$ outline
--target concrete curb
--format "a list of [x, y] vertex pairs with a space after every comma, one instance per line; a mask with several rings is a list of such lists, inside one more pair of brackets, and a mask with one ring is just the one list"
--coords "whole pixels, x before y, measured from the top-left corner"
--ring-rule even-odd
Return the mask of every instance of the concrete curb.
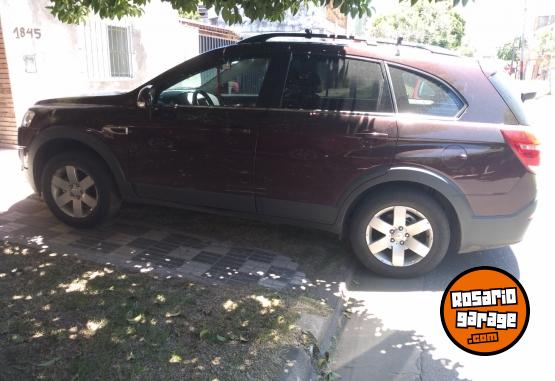
[[[322, 355], [326, 352], [331, 352], [330, 350], [334, 344], [336, 335], [344, 324], [343, 305], [345, 301], [343, 291], [340, 287], [340, 296], [333, 295], [329, 297], [332, 311], [329, 315], [312, 325], [310, 331], [313, 333], [316, 340], [317, 353]], [[308, 381], [317, 380], [319, 376], [319, 370], [316, 365], [314, 357], [305, 350], [301, 348], [293, 348], [285, 354], [286, 362], [286, 367], [280, 377], [280, 381]], [[349, 261], [340, 278], [345, 286], [351, 283], [355, 270], [355, 266]], [[315, 318], [312, 316], [307, 318], [313, 322]], [[300, 324], [302, 328], [307, 326], [306, 321], [305, 324]], [[304, 320], [302, 315], [299, 320]], [[314, 330], [318, 332], [312, 332]]]

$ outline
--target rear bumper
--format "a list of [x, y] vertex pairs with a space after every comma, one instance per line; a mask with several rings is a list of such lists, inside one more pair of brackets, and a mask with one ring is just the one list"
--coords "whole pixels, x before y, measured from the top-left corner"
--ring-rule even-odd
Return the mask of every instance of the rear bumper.
[[537, 205], [535, 200], [529, 204], [518, 212], [508, 216], [473, 217], [465, 221], [461, 221], [461, 241], [459, 253], [463, 253], [505, 246], [516, 243], [521, 241], [527, 229]]

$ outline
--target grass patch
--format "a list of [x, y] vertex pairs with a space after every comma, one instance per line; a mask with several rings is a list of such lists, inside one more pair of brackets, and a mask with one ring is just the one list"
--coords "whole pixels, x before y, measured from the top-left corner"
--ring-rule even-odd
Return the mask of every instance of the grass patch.
[[290, 347], [303, 345], [302, 335], [294, 324], [302, 308], [321, 310], [318, 303], [304, 297], [274, 292], [256, 287], [211, 287], [183, 281], [157, 280], [145, 275], [126, 273], [115, 268], [83, 261], [71, 257], [3, 243], [0, 254], [0, 379], [146, 380], [161, 379], [235, 380], [240, 379], [273, 380], [283, 365], [282, 353]]

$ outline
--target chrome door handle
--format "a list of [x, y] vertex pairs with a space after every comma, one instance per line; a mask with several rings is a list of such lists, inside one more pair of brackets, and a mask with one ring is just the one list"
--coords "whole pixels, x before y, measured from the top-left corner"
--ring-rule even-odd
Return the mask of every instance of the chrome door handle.
[[366, 135], [377, 137], [385, 137], [389, 136], [389, 134], [381, 132], [356, 132], [355, 135], [363, 135], [368, 136]]
[[230, 127], [225, 127], [220, 129], [220, 132], [224, 134], [231, 135], [249, 135], [253, 132], [250, 128]]
[[128, 135], [129, 133], [129, 129], [128, 127], [118, 126], [104, 126], [102, 129], [103, 132], [108, 134], [111, 135]]

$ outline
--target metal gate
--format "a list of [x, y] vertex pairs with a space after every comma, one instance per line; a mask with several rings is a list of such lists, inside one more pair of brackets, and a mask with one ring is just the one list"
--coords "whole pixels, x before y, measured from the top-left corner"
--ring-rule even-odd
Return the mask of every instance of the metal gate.
[[203, 53], [207, 51], [226, 46], [234, 44], [238, 40], [219, 38], [207, 35], [199, 34], [199, 53]]
[[184, 24], [198, 29], [199, 37], [199, 53], [203, 53], [215, 49], [234, 44], [241, 39], [239, 36], [231, 30], [224, 28], [210, 25], [190, 20], [180, 20]]

